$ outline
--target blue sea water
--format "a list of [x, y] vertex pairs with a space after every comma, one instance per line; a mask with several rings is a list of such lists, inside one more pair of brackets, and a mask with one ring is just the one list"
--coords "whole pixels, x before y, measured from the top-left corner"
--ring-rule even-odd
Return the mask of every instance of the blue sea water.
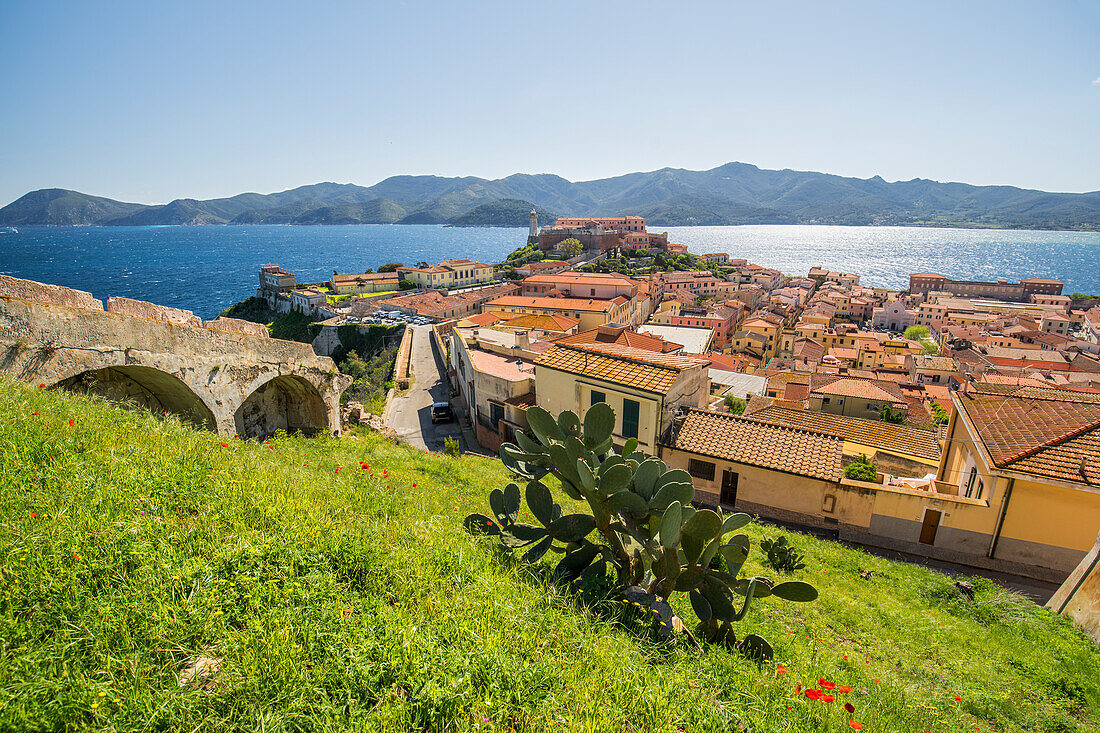
[[[21, 228], [18, 233], [0, 233], [0, 273], [89, 291], [97, 297], [124, 296], [187, 309], [209, 319], [231, 304], [255, 293], [258, 266], [273, 262], [295, 272], [300, 281], [326, 280], [333, 272], [354, 273], [392, 261], [407, 263], [465, 257], [495, 263], [526, 242], [526, 228], [452, 228], [437, 226], [363, 225], [359, 226], [249, 226]], [[813, 264], [861, 274], [863, 284], [903, 288], [912, 272], [935, 272], [962, 279], [1048, 277], [1066, 282], [1065, 292], [1100, 293], [1100, 233], [893, 227], [775, 226], [669, 227], [670, 241], [685, 243], [693, 253], [723, 252], [792, 274], [805, 274]]]

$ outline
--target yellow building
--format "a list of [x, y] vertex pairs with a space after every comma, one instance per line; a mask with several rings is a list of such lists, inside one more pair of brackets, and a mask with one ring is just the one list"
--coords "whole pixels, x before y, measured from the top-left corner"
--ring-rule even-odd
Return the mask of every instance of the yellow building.
[[344, 275], [334, 274], [329, 282], [329, 286], [332, 292], [337, 295], [354, 294], [363, 294], [394, 291], [398, 290], [398, 277], [396, 273], [366, 273], [362, 274], [348, 274]]
[[708, 361], [692, 356], [662, 353], [617, 344], [590, 343], [584, 344], [556, 345], [535, 359], [536, 403], [554, 415], [569, 409], [582, 417], [591, 405], [604, 401], [615, 410], [616, 424], [613, 435], [619, 445], [629, 438], [638, 439], [640, 449], [651, 454], [655, 452], [657, 439], [670, 424], [677, 409], [681, 407], [700, 407], [706, 404], [709, 392]]
[[483, 311], [501, 314], [560, 315], [579, 320], [578, 330], [583, 331], [590, 330], [606, 323], [621, 323], [629, 319], [632, 301], [622, 296], [607, 300], [560, 297], [537, 297], [510, 295], [490, 300], [483, 305]]
[[399, 267], [397, 271], [398, 279], [408, 279], [421, 288], [433, 288], [450, 289], [467, 287], [489, 283], [494, 280], [494, 266], [467, 259], [446, 260], [434, 266], [423, 268]]
[[734, 416], [691, 409], [677, 419], [660, 449], [664, 460], [693, 474], [698, 501], [759, 514], [764, 517], [832, 531], [838, 539], [913, 555], [1060, 583], [1093, 547], [1100, 529], [1100, 396], [1045, 388], [973, 384], [969, 393], [952, 392], [955, 409], [939, 466], [933, 478], [901, 478], [881, 472], [874, 482], [851, 480], [840, 475], [845, 455], [861, 447], [876, 447], [876, 460], [905, 453], [920, 466], [928, 465], [930, 447], [895, 443], [884, 451], [874, 445], [886, 442], [883, 437], [849, 432], [841, 436], [839, 426], [819, 426], [835, 434], [796, 426], [792, 419], [778, 425], [777, 416]]

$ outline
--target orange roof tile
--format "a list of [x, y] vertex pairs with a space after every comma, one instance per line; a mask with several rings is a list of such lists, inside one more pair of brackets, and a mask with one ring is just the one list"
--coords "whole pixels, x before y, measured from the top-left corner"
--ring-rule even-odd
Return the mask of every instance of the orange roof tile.
[[1100, 397], [1092, 394], [1045, 388], [1023, 387], [1011, 393], [1000, 390], [1012, 385], [981, 384], [978, 392], [975, 383], [967, 393], [955, 392], [956, 399], [995, 465], [1001, 468], [1096, 487], [1100, 486]]
[[850, 442], [877, 448], [889, 452], [918, 457], [930, 460], [938, 460], [941, 455], [941, 448], [934, 432], [906, 426], [809, 410], [795, 410], [774, 406], [761, 408], [752, 413], [753, 418], [791, 427], [834, 435]]
[[840, 476], [843, 441], [836, 436], [778, 425], [747, 417], [691, 409], [675, 423], [668, 445], [673, 449], [828, 481], [837, 481]]
[[701, 368], [707, 362], [692, 357], [669, 355], [617, 345], [591, 344], [582, 346], [555, 346], [535, 359], [536, 365], [570, 373], [587, 376], [657, 394], [666, 394], [684, 369]]

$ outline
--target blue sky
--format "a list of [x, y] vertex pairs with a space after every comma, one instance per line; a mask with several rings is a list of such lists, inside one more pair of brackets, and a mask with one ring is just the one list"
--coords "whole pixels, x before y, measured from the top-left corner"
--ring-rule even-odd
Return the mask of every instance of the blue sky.
[[64, 187], [130, 201], [149, 202], [273, 191], [324, 180], [369, 184], [398, 173], [499, 177], [515, 172], [553, 172], [575, 181], [670, 166], [704, 170], [735, 159], [768, 168], [790, 168], [896, 180], [916, 177], [1070, 191], [1100, 190], [1100, 2], [739, 2], [732, 0], [529, 2], [188, 2], [0, 2], [0, 205], [41, 187]]

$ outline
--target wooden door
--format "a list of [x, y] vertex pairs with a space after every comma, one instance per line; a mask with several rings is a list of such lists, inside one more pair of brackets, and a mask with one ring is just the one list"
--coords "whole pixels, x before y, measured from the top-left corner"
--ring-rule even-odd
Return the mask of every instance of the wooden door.
[[736, 496], [737, 490], [738, 474], [729, 470], [723, 470], [720, 498], [720, 504], [732, 507], [736, 505]]
[[925, 544], [933, 545], [938, 529], [941, 517], [941, 512], [933, 509], [926, 509], [922, 525], [919, 542]]

